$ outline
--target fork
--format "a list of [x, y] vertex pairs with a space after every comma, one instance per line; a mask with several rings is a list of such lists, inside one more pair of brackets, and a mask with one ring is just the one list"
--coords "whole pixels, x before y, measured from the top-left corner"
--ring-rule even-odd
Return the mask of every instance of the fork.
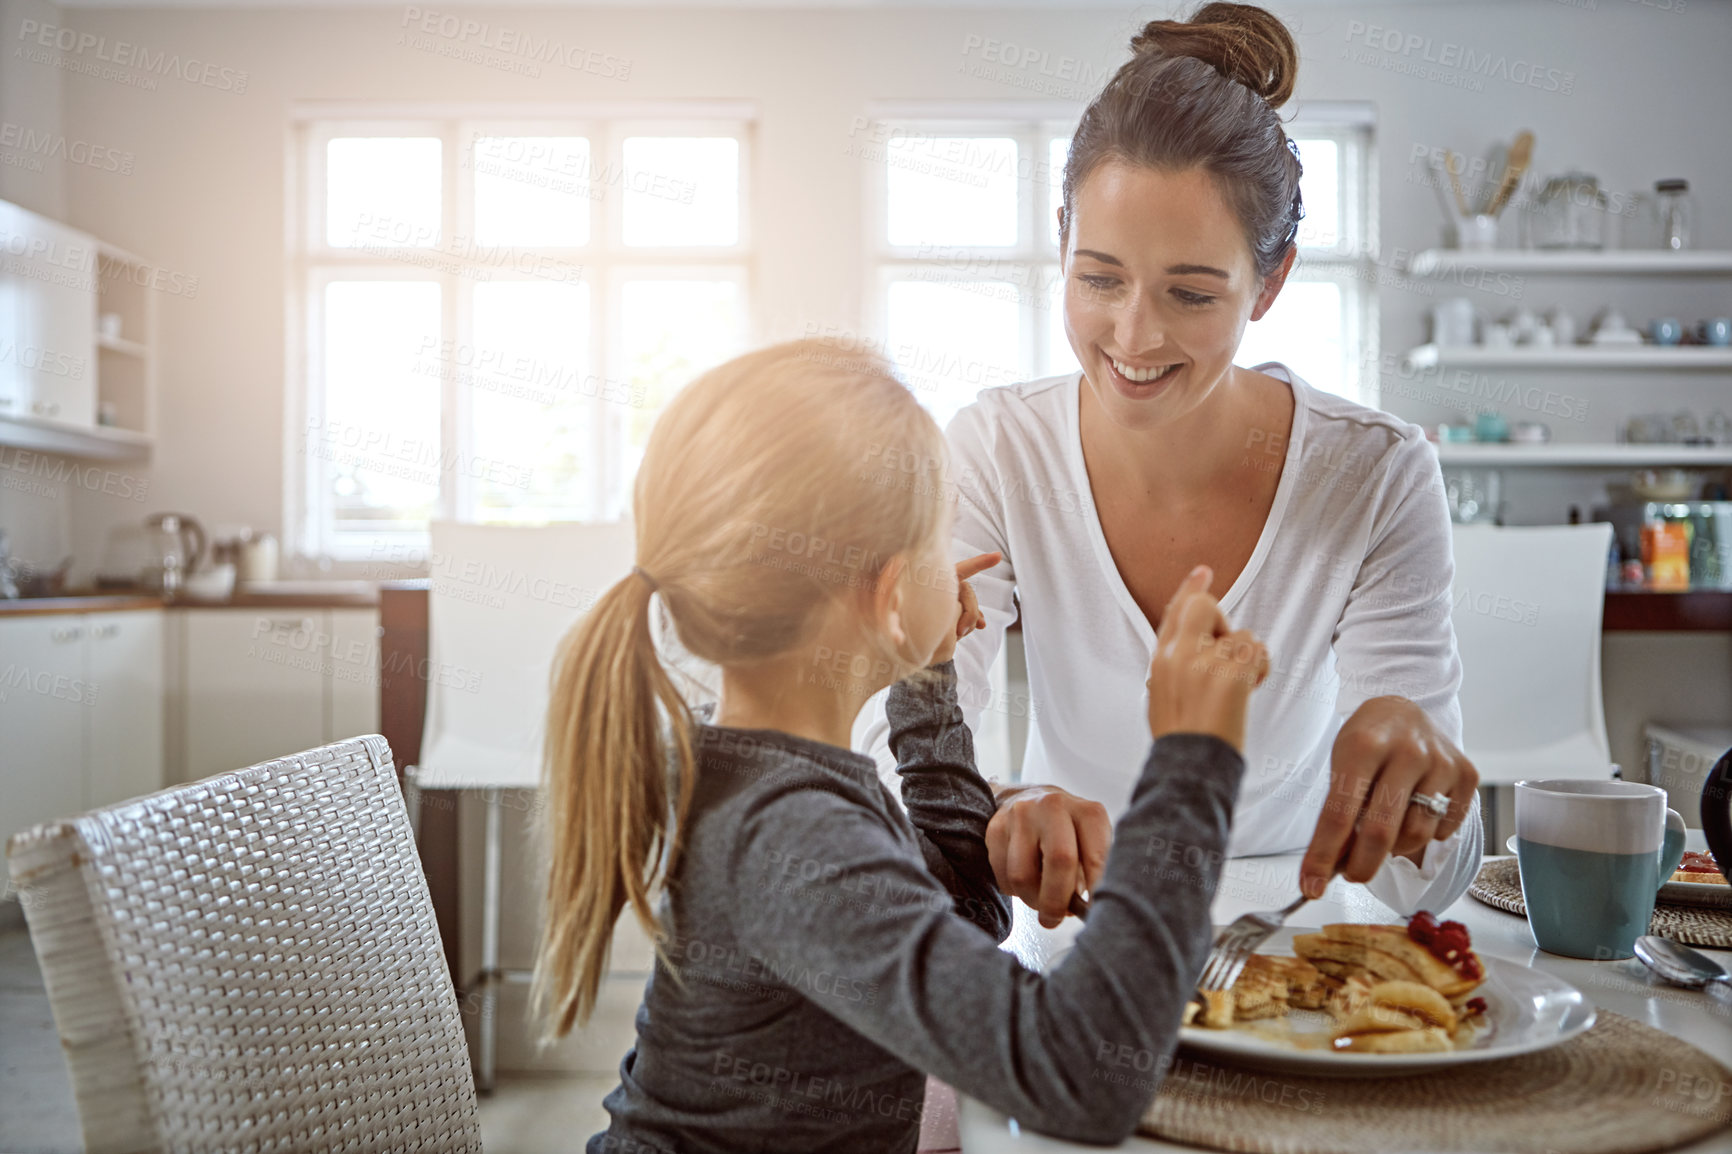
[[1199, 991], [1214, 992], [1230, 989], [1240, 976], [1249, 958], [1273, 933], [1284, 925], [1286, 919], [1311, 899], [1302, 895], [1282, 910], [1249, 912], [1238, 917], [1217, 935], [1197, 985]]

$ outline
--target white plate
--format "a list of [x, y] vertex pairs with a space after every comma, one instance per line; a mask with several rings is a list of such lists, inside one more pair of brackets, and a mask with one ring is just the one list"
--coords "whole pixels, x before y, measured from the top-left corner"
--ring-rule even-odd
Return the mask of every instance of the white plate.
[[[1223, 1031], [1184, 1026], [1180, 1032], [1180, 1044], [1194, 1051], [1269, 1070], [1314, 1076], [1373, 1077], [1418, 1073], [1444, 1067], [1508, 1058], [1553, 1047], [1586, 1031], [1595, 1022], [1595, 1009], [1577, 988], [1550, 974], [1506, 959], [1480, 954], [1488, 975], [1473, 995], [1485, 998], [1488, 1007], [1479, 1037], [1470, 1048], [1443, 1053], [1405, 1054], [1366, 1054], [1304, 1049], [1237, 1027]], [[1293, 936], [1317, 930], [1288, 927], [1276, 932], [1258, 953], [1291, 956]], [[1322, 1026], [1329, 1018], [1320, 1011], [1294, 1011], [1288, 1018], [1296, 1025], [1311, 1024]]]
[[1659, 903], [1700, 908], [1732, 909], [1732, 886], [1723, 884], [1682, 882], [1669, 881], [1661, 885], [1657, 898]]

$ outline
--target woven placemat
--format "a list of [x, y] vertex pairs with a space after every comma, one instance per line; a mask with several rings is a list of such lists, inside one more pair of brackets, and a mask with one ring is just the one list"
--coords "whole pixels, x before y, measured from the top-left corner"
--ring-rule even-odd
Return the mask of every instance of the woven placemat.
[[[1648, 932], [1686, 944], [1716, 948], [1732, 948], [1732, 911], [1657, 904]], [[1520, 883], [1518, 862], [1514, 857], [1485, 862], [1468, 891], [1470, 895], [1489, 905], [1525, 917], [1526, 911]]]
[[1215, 1149], [1258, 1154], [1399, 1154], [1418, 1151], [1499, 1154], [1650, 1154], [1692, 1142], [1732, 1125], [1732, 1072], [1697, 1048], [1629, 1018], [1601, 1010], [1593, 1028], [1566, 1043], [1537, 1053], [1412, 1076], [1371, 1079], [1321, 1078], [1272, 1073], [1196, 1060], [1181, 1049], [1138, 1129], [1154, 1137]]

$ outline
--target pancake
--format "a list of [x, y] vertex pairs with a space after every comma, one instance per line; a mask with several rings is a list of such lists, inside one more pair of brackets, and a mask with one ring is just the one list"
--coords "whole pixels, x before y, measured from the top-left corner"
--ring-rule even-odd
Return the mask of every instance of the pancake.
[[[1355, 967], [1357, 971], [1381, 981], [1423, 981], [1421, 974], [1403, 958], [1367, 942], [1329, 936], [1325, 933], [1295, 935], [1293, 939], [1293, 951], [1319, 969], [1338, 977], [1345, 977], [1354, 972], [1346, 967]], [[1336, 963], [1326, 970], [1323, 963]]]
[[1376, 986], [1370, 991], [1369, 1002], [1370, 1006], [1398, 1011], [1419, 1019], [1424, 1025], [1441, 1027], [1452, 1031], [1457, 1023], [1457, 1013], [1442, 995], [1430, 987], [1411, 982], [1386, 982]]
[[[1483, 981], [1483, 977], [1468, 977], [1408, 936], [1406, 927], [1336, 923], [1323, 927], [1322, 935], [1326, 942], [1337, 942], [1361, 948], [1398, 959], [1410, 973], [1406, 974], [1387, 972], [1388, 967], [1362, 962], [1385, 981], [1416, 981], [1428, 986], [1447, 997], [1459, 995], [1475, 988]], [[1353, 957], [1333, 953], [1325, 955], [1352, 962]]]
[[1355, 1036], [1363, 1034], [1421, 1030], [1429, 1025], [1426, 1021], [1415, 1015], [1368, 1000], [1339, 1024], [1336, 1029], [1336, 1037]]

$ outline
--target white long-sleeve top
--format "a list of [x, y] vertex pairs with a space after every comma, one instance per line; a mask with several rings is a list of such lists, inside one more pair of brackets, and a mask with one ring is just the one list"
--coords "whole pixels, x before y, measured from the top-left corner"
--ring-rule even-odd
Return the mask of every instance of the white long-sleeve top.
[[[1345, 718], [1369, 698], [1395, 694], [1412, 700], [1459, 746], [1461, 669], [1451, 621], [1453, 566], [1451, 528], [1437, 456], [1417, 425], [1314, 389], [1281, 364], [1257, 369], [1291, 384], [1296, 403], [1289, 437], [1248, 435], [1244, 465], [1281, 473], [1273, 505], [1251, 558], [1220, 604], [1235, 628], [1250, 628], [1271, 653], [1271, 675], [1250, 699], [1243, 779], [1228, 849], [1230, 857], [1291, 853], [1307, 847], [1329, 788], [1332, 744]], [[1078, 431], [1081, 372], [986, 390], [948, 426], [951, 477], [959, 488], [953, 546], [957, 559], [998, 550], [1005, 560], [973, 581], [987, 625], [961, 642], [955, 659], [966, 720], [977, 731], [983, 707], [1026, 710], [1030, 719], [1021, 781], [1054, 784], [1122, 813], [1148, 749], [1146, 680], [1156, 634], [1121, 579], [1097, 518]], [[1399, 914], [1445, 909], [1465, 892], [1480, 864], [1483, 840], [1477, 796], [1468, 819], [1450, 839], [1430, 843], [1421, 866], [1393, 855], [1368, 884], [1369, 891]], [[988, 675], [1019, 602], [1029, 681], [1028, 702], [995, 700]], [[895, 795], [881, 694], [859, 715], [854, 746], [873, 755]]]

